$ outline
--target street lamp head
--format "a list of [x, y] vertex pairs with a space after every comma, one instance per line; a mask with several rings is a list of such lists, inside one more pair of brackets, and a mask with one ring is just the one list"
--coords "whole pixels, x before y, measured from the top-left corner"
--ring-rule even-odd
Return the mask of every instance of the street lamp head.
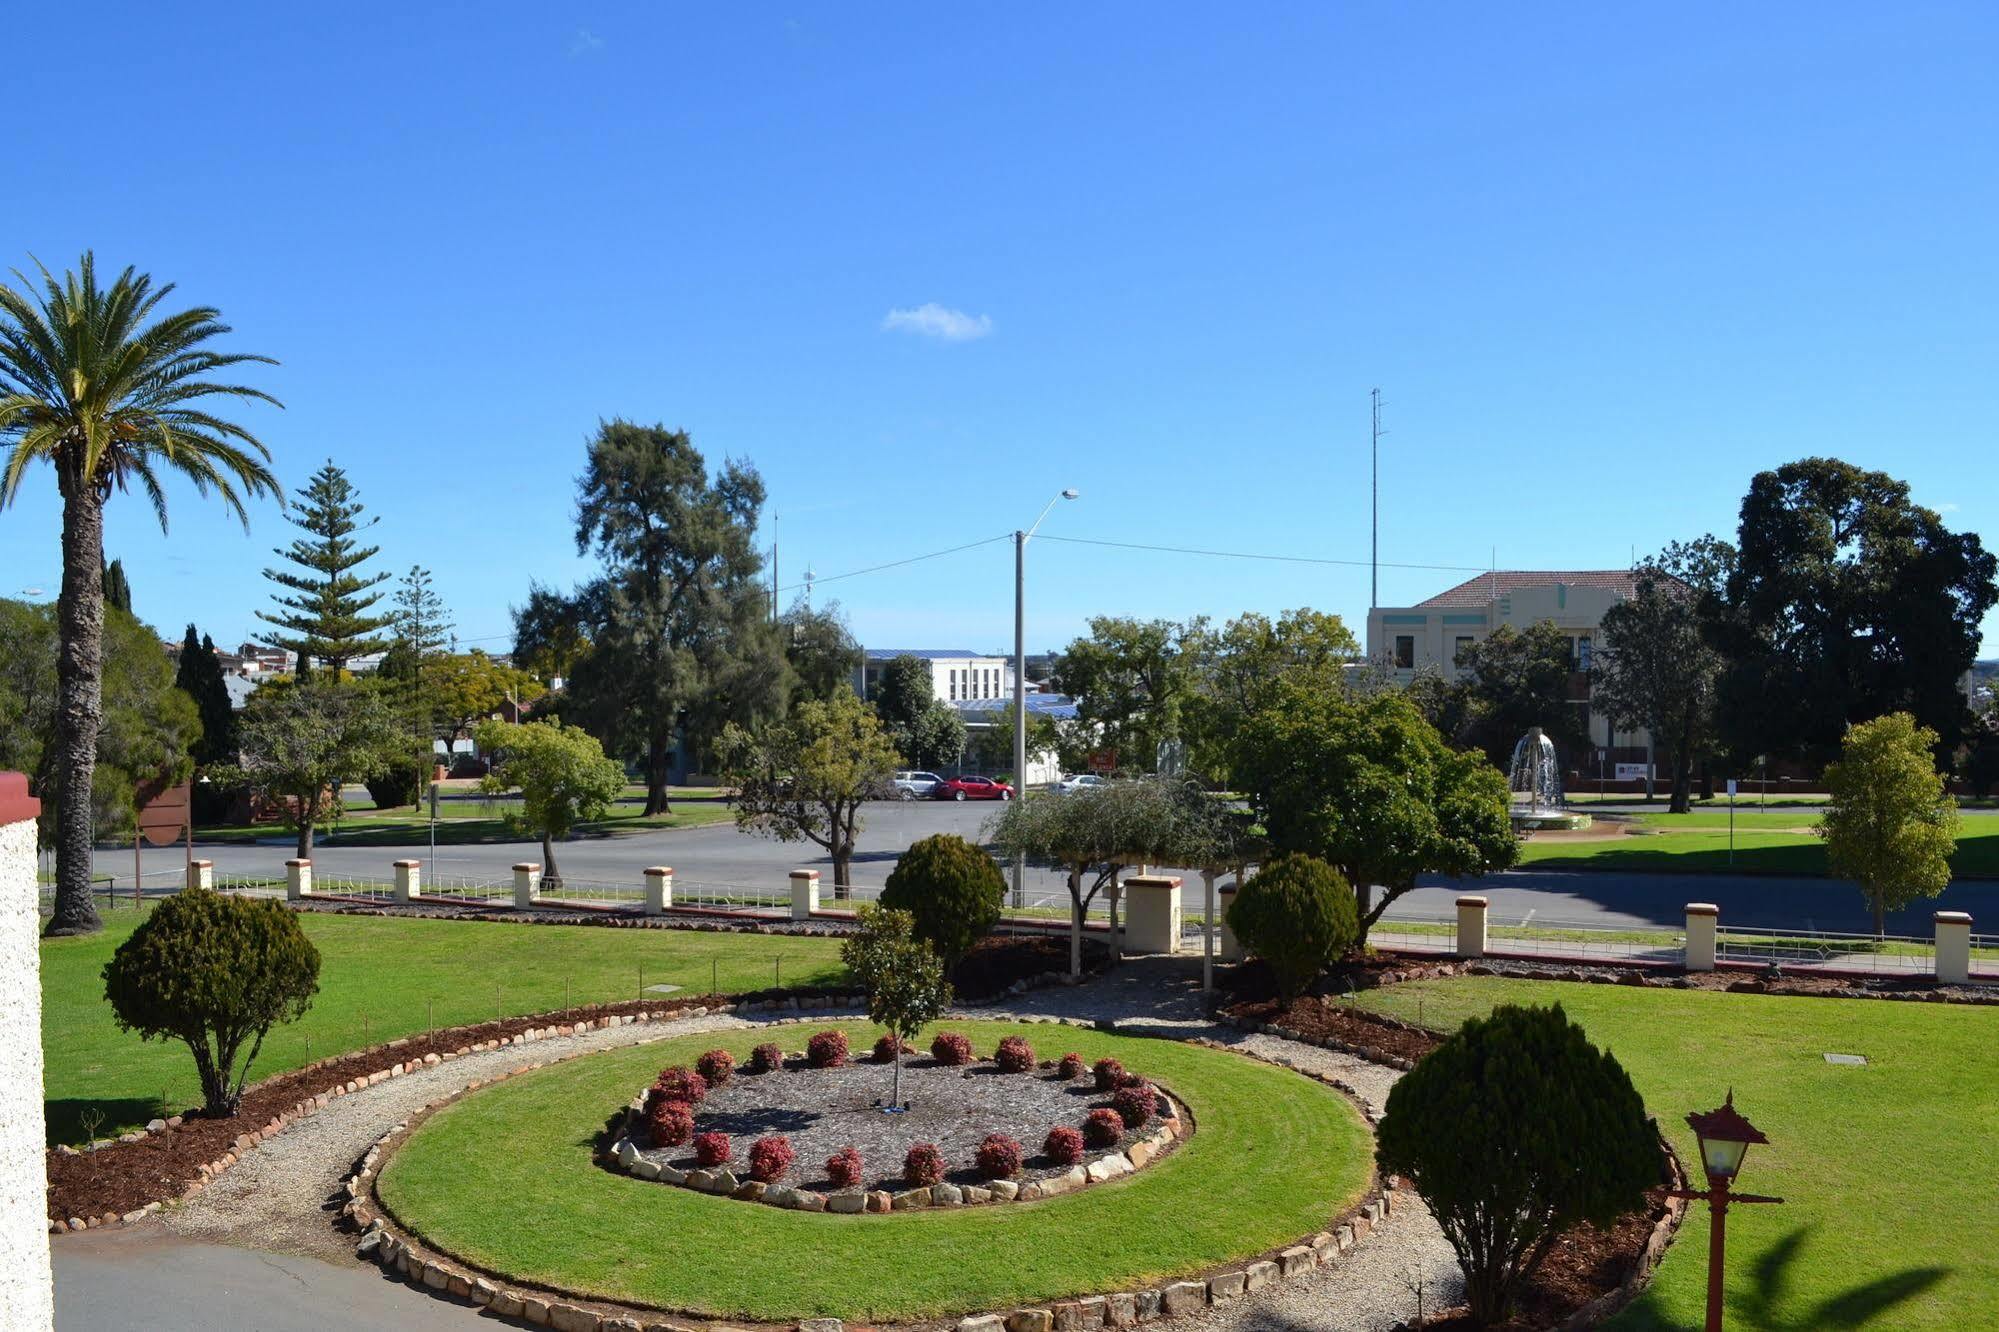
[[1074, 500], [1079, 498], [1079, 491], [1074, 488], [1065, 488], [1061, 493], [1062, 498], [1068, 500]]
[[1732, 1088], [1722, 1107], [1706, 1112], [1689, 1113], [1685, 1120], [1697, 1135], [1704, 1169], [1710, 1180], [1732, 1181], [1739, 1172], [1748, 1147], [1755, 1144], [1767, 1144], [1769, 1139], [1732, 1107]]

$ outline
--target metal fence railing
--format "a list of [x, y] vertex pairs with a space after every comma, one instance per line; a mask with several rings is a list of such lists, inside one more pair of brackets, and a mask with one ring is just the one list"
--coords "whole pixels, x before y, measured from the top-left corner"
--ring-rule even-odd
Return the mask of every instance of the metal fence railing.
[[1858, 934], [1815, 930], [1718, 928], [1716, 938], [1716, 960], [1742, 963], [1874, 971], [1889, 974], [1923, 974], [1935, 971], [1935, 939], [1916, 936]]
[[[1589, 960], [1678, 962], [1685, 947], [1684, 932], [1663, 928], [1624, 928], [1555, 919], [1535, 919], [1512, 925], [1492, 923], [1487, 928], [1487, 951], [1493, 955], [1542, 956]], [[1455, 953], [1456, 943], [1456, 917], [1397, 913], [1382, 917], [1368, 934], [1370, 944], [1407, 952]]]
[[598, 907], [632, 908], [644, 904], [643, 882], [596, 880], [565, 876], [561, 878], [542, 878], [538, 897], [545, 904], [569, 904]]

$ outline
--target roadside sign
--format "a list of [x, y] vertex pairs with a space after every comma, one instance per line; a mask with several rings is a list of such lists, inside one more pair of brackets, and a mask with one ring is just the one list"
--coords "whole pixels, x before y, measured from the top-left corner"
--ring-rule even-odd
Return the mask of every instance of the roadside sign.
[[1086, 759], [1090, 772], [1102, 775], [1107, 775], [1115, 772], [1117, 765], [1117, 754], [1115, 750], [1107, 749], [1100, 749], [1091, 752]]
[[1736, 797], [1738, 788], [1736, 779], [1731, 778], [1726, 781], [1726, 788], [1727, 794], [1732, 800]]
[[137, 829], [147, 843], [156, 846], [169, 846], [180, 840], [189, 827], [191, 800], [191, 783], [183, 782], [177, 785], [165, 787], [142, 784], [135, 793], [137, 800]]

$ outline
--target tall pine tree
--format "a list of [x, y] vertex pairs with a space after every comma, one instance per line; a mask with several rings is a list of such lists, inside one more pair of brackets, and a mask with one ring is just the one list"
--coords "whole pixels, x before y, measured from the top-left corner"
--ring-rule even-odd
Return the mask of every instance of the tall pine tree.
[[[229, 697], [221, 664], [211, 637], [197, 634], [196, 625], [189, 623], [179, 655], [175, 684], [194, 701], [202, 729], [190, 752], [199, 774], [213, 767], [235, 764], [237, 756], [236, 715]], [[193, 816], [197, 823], [213, 823], [226, 815], [235, 794], [214, 783], [197, 781], [193, 788]]]
[[389, 656], [401, 659], [393, 673], [388, 656], [383, 661], [383, 673], [400, 679], [401, 700], [415, 739], [417, 793], [432, 764], [435, 735], [432, 666], [451, 640], [453, 625], [442, 597], [435, 592], [431, 571], [417, 564], [403, 577], [394, 595], [396, 641]]
[[296, 655], [301, 675], [316, 661], [338, 673], [353, 659], [382, 651], [389, 641], [376, 633], [392, 622], [392, 616], [368, 614], [381, 595], [370, 590], [388, 580], [389, 574], [364, 575], [355, 571], [379, 552], [379, 547], [360, 545], [356, 535], [372, 527], [379, 519], [363, 517], [364, 509], [344, 471], [329, 461], [298, 494], [298, 501], [287, 517], [306, 534], [275, 553], [296, 566], [298, 571], [266, 568], [265, 576], [284, 590], [274, 594], [278, 613], [258, 612], [259, 618], [283, 631], [265, 636], [271, 646]]

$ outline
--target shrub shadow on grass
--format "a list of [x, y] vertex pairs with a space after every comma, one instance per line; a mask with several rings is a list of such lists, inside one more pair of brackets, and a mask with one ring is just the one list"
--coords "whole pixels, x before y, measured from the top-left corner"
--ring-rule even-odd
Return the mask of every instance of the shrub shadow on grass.
[[1759, 1256], [1753, 1265], [1754, 1283], [1728, 1300], [1732, 1310], [1743, 1322], [1759, 1327], [1814, 1332], [1824, 1329], [1855, 1329], [1872, 1326], [1894, 1308], [1923, 1293], [1952, 1273], [1953, 1269], [1942, 1267], [1912, 1267], [1823, 1298], [1802, 1316], [1785, 1319], [1776, 1311], [1790, 1293], [1796, 1261], [1817, 1227], [1804, 1225], [1790, 1232]]
[[56, 1098], [45, 1101], [46, 1135], [48, 1143], [80, 1144], [87, 1139], [85, 1120], [90, 1117], [98, 1137], [126, 1131], [122, 1126], [141, 1124], [179, 1112], [163, 1105], [156, 1097], [128, 1097], [124, 1098]]

